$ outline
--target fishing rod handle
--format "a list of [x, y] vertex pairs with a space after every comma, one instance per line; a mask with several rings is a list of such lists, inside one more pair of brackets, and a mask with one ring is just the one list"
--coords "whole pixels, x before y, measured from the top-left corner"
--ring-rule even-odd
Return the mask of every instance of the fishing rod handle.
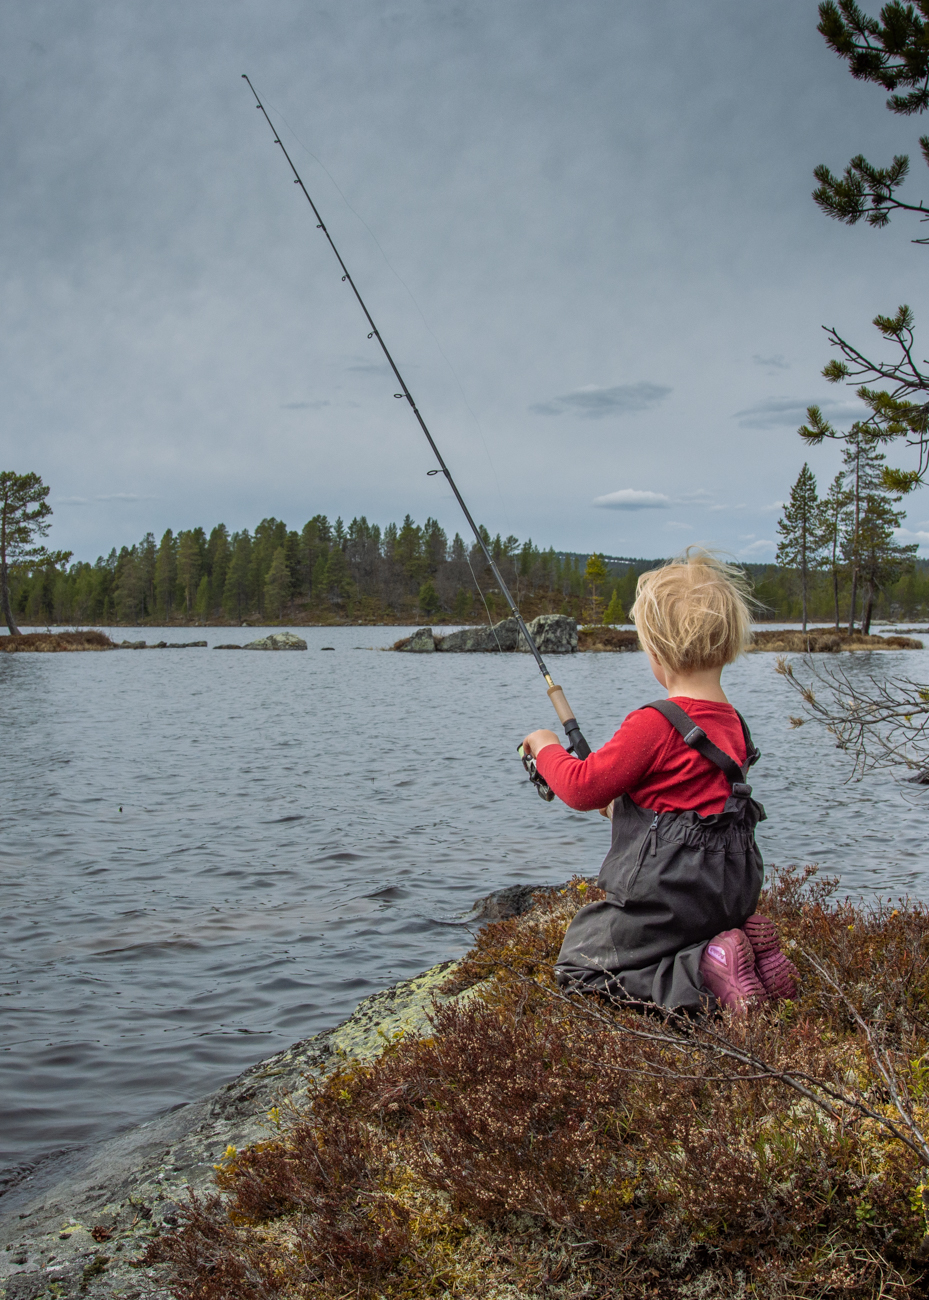
[[569, 748], [581, 759], [586, 759], [591, 752], [590, 748], [581, 732], [570, 705], [567, 701], [562, 688], [558, 685], [553, 684], [547, 691], [557, 715], [563, 726], [569, 742]]

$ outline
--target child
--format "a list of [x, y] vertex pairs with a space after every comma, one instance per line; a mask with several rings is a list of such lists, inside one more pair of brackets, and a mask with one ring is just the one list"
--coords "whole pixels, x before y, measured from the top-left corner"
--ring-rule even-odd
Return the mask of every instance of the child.
[[581, 908], [568, 928], [555, 970], [560, 985], [577, 990], [602, 992], [673, 1010], [698, 1011], [723, 1006], [743, 1006], [796, 993], [796, 970], [782, 953], [773, 922], [754, 914], [763, 880], [763, 865], [753, 828], [765, 815], [745, 779], [757, 756], [747, 726], [722, 691], [721, 670], [743, 652], [750, 639], [750, 616], [742, 574], [703, 551], [690, 548], [680, 560], [640, 576], [632, 616], [654, 675], [670, 696], [631, 713], [611, 740], [582, 762], [562, 749], [554, 732], [539, 729], [525, 738], [524, 751], [535, 757], [537, 769], [557, 795], [576, 810], [599, 809], [612, 818], [612, 844], [597, 879], [607, 898]]

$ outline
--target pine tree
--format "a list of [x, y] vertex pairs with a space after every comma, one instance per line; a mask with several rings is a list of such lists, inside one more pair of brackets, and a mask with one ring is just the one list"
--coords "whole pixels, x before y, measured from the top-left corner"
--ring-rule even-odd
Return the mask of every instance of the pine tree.
[[114, 603], [117, 616], [121, 622], [134, 623], [138, 621], [144, 605], [144, 582], [138, 559], [138, 548], [134, 546], [130, 548], [123, 547], [118, 558], [116, 577], [114, 588]]
[[18, 628], [14, 620], [10, 596], [10, 567], [27, 564], [53, 566], [66, 563], [71, 557], [72, 551], [50, 551], [36, 540], [47, 536], [50, 526], [48, 520], [53, 511], [46, 501], [50, 488], [44, 485], [40, 476], [32, 472], [22, 475], [9, 471], [0, 472], [0, 607], [11, 635], [18, 635]]
[[311, 580], [312, 598], [317, 603], [322, 601], [326, 594], [326, 576], [328, 564], [328, 552], [320, 552], [313, 567]]
[[206, 572], [209, 577], [211, 605], [208, 612], [212, 612], [215, 605], [221, 603], [230, 556], [229, 534], [225, 523], [219, 523], [210, 533], [207, 548]]
[[277, 619], [281, 619], [283, 607], [290, 594], [290, 578], [287, 567], [286, 558], [286, 552], [284, 546], [279, 546], [275, 552], [265, 582], [265, 597], [268, 607]]
[[142, 614], [150, 618], [154, 616], [156, 603], [155, 596], [155, 575], [157, 555], [157, 550], [153, 532], [147, 532], [138, 546], [137, 561], [143, 595]]
[[169, 618], [173, 610], [176, 581], [176, 543], [172, 530], [168, 529], [164, 534], [159, 545], [155, 563], [155, 594], [158, 616], [164, 619]]
[[599, 608], [601, 601], [597, 593], [597, 587], [608, 580], [609, 574], [602, 554], [594, 553], [589, 556], [586, 565], [583, 576], [585, 581], [590, 585], [591, 607], [590, 623], [596, 623], [600, 621]]
[[201, 552], [197, 533], [202, 534], [202, 529], [183, 531], [178, 535], [176, 566], [177, 570], [177, 579], [183, 593], [186, 616], [189, 620], [198, 584], [201, 566]]
[[247, 605], [249, 573], [251, 562], [251, 539], [247, 529], [242, 532], [233, 534], [230, 558], [223, 593], [223, 603], [230, 616], [235, 610], [235, 617], [240, 620]]
[[815, 478], [805, 462], [790, 492], [790, 498], [776, 527], [782, 538], [777, 547], [777, 563], [797, 569], [800, 581], [803, 631], [807, 630], [810, 573], [818, 566], [822, 545], [819, 529], [819, 507]]

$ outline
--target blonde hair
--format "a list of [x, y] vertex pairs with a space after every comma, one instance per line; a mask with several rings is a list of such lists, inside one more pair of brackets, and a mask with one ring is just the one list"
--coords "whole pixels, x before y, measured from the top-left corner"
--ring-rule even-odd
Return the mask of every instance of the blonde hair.
[[688, 547], [682, 556], [658, 569], [644, 573], [638, 578], [635, 602], [630, 613], [644, 648], [663, 666], [677, 673], [721, 667], [734, 661], [751, 642], [750, 587], [743, 572], [702, 548]]

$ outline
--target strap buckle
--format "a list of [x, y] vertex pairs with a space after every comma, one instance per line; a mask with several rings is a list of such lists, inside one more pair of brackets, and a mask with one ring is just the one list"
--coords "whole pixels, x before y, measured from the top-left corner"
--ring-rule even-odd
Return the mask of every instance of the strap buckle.
[[701, 740], [706, 739], [706, 734], [703, 729], [698, 726], [694, 726], [687, 734], [683, 736], [684, 743], [691, 747], [696, 746]]
[[742, 782], [732, 782], [731, 792], [734, 797], [741, 798], [747, 798], [751, 796], [752, 792], [752, 786]]

